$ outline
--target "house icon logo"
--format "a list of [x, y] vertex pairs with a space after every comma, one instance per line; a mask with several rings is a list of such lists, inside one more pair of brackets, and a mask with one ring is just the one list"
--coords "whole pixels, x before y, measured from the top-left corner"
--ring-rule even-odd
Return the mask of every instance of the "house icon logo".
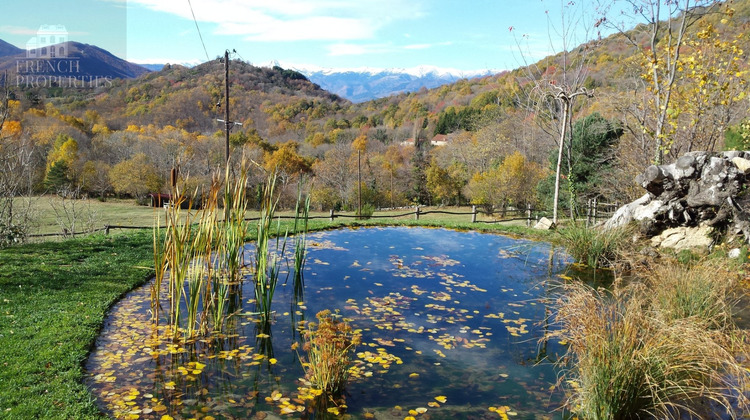
[[36, 36], [31, 38], [26, 45], [26, 56], [30, 59], [43, 59], [66, 58], [69, 52], [69, 38], [68, 33], [64, 25], [41, 25]]

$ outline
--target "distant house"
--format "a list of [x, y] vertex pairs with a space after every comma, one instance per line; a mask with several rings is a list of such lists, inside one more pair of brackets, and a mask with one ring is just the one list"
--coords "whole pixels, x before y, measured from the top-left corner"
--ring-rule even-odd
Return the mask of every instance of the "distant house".
[[68, 56], [69, 50], [69, 37], [65, 25], [41, 25], [36, 36], [31, 38], [26, 45], [26, 52], [27, 58], [35, 59], [64, 58]]
[[444, 134], [439, 134], [435, 136], [434, 136], [430, 143], [434, 146], [443, 146], [447, 144], [448, 142], [448, 136]]
[[[444, 146], [449, 142], [450, 138], [446, 135], [442, 134], [438, 134], [429, 141], [432, 146]], [[415, 146], [415, 142], [414, 138], [409, 138], [404, 141], [400, 142], [400, 146]]]

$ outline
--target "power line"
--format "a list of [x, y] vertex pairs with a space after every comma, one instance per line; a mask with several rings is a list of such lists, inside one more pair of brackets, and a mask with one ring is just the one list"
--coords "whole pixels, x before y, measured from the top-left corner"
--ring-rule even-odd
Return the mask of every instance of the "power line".
[[200, 30], [198, 23], [193, 10], [192, 5], [190, 0], [188, 0], [188, 2], [195, 25], [198, 32], [199, 37], [208, 61], [211, 61]]

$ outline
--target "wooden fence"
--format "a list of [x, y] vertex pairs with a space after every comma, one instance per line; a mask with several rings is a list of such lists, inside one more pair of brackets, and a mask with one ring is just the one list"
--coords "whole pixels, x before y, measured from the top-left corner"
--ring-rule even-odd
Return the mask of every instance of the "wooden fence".
[[[537, 223], [541, 217], [551, 217], [548, 212], [535, 209], [529, 205], [526, 209], [507, 209], [502, 212], [494, 212], [490, 213], [473, 206], [471, 212], [466, 212], [443, 210], [425, 210], [418, 206], [414, 210], [396, 214], [380, 214], [374, 213], [369, 216], [360, 216], [352, 214], [337, 213], [331, 209], [328, 215], [308, 216], [309, 220], [322, 219], [327, 219], [333, 222], [338, 218], [347, 219], [389, 219], [413, 216], [415, 221], [422, 217], [433, 214], [437, 214], [465, 216], [470, 216], [471, 223], [479, 223], [492, 224], [519, 221], [525, 221], [526, 226], [530, 227]], [[599, 203], [595, 200], [589, 200], [586, 207], [586, 225], [591, 226], [600, 220], [610, 218], [618, 206], [617, 203]], [[112, 225], [107, 224], [100, 228], [79, 232], [66, 232], [27, 235], [28, 238], [61, 237], [69, 237], [104, 232], [109, 235], [112, 229], [131, 230], [153, 229], [153, 226], [134, 226]], [[480, 215], [491, 216], [502, 215], [502, 217], [495, 219], [478, 219]], [[294, 216], [278, 215], [275, 219], [294, 219]], [[258, 221], [259, 217], [245, 218], [245, 221]]]

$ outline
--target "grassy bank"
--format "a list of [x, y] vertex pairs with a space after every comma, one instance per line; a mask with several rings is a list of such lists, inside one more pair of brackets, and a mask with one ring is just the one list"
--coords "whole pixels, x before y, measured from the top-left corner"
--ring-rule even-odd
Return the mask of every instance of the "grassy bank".
[[[29, 244], [0, 250], [0, 366], [0, 418], [18, 419], [41, 418], [87, 419], [101, 417], [93, 397], [83, 383], [83, 365], [101, 327], [107, 311], [119, 297], [146, 281], [153, 274], [152, 239], [150, 230], [110, 236], [98, 235], [62, 241]], [[550, 233], [533, 233], [520, 226], [474, 224], [448, 219], [433, 218], [417, 222], [413, 220], [374, 219], [360, 222], [350, 220], [333, 222], [317, 219], [309, 224], [312, 231], [350, 225], [417, 225], [480, 230], [527, 236], [533, 234], [542, 239]]]

